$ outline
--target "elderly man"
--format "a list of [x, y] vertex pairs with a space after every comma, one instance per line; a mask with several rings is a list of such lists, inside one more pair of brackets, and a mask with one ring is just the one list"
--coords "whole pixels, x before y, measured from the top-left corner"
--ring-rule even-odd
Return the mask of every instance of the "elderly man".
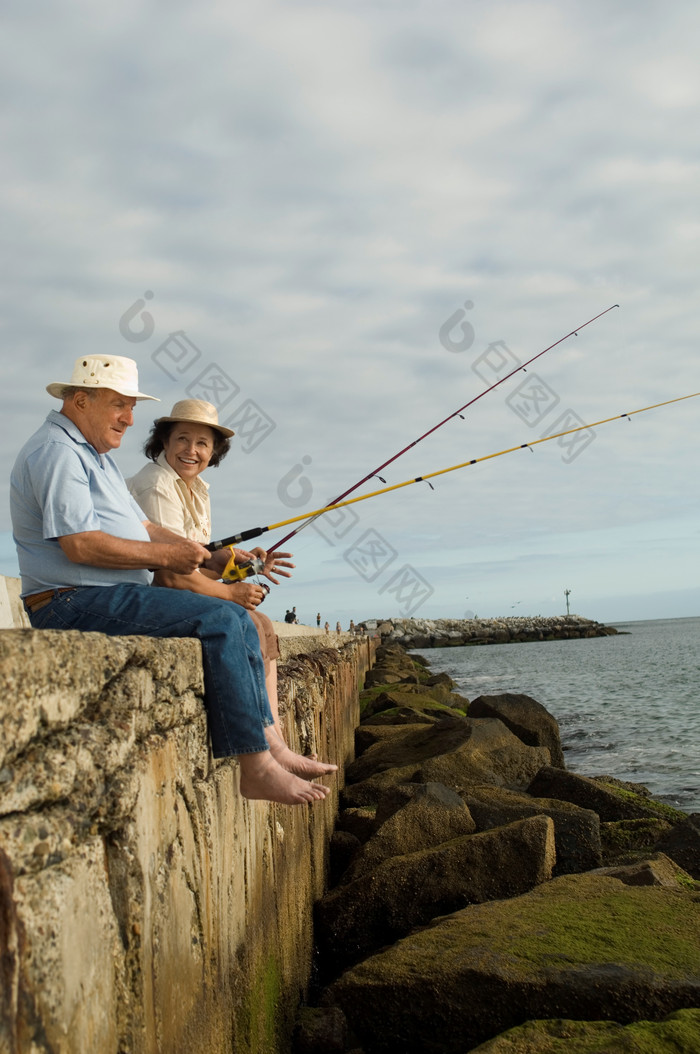
[[244, 797], [302, 805], [324, 798], [329, 788], [300, 778], [279, 765], [270, 749], [267, 730], [273, 723], [264, 684], [264, 669], [256, 630], [244, 608], [212, 597], [151, 586], [152, 572], [158, 568], [187, 575], [211, 559], [205, 547], [149, 522], [131, 497], [111, 455], [132, 423], [136, 401], [155, 399], [139, 391], [136, 362], [119, 356], [85, 356], [76, 360], [71, 381], [48, 384], [47, 392], [62, 401], [61, 411], [53, 411], [19, 453], [11, 477], [11, 512], [22, 580], [22, 596], [34, 629], [75, 629], [117, 635], [144, 635], [156, 637], [197, 637], [201, 642], [209, 727], [214, 757], [238, 756], [241, 773], [240, 786]]

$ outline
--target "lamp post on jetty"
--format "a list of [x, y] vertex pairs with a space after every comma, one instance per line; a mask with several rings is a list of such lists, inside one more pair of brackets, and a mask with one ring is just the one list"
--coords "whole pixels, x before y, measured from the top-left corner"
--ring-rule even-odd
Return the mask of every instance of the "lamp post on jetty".
[[571, 592], [571, 590], [567, 588], [564, 592], [565, 597], [566, 601], [566, 609], [567, 617], [570, 613], [569, 604], [569, 596]]

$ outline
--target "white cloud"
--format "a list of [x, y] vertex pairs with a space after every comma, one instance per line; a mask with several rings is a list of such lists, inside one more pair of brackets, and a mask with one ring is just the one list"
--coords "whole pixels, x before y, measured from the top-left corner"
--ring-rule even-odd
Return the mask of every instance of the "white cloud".
[[[452, 421], [386, 471], [390, 483], [538, 436], [567, 407], [587, 421], [700, 389], [697, 365], [697, 153], [690, 130], [697, 122], [699, 13], [692, 3], [485, 3], [265, 3], [251, 7], [130, 2], [104, 9], [70, 0], [61, 6], [6, 4], [0, 53], [0, 79], [12, 103], [3, 116], [3, 309], [5, 348], [0, 377], [13, 396], [5, 418], [11, 457], [51, 405], [43, 385], [70, 370], [74, 357], [95, 347], [138, 359], [144, 388], [173, 403], [197, 374], [194, 366], [177, 379], [162, 372], [153, 354], [168, 334], [182, 329], [202, 352], [197, 368], [216, 361], [277, 425], [268, 439], [249, 455], [238, 448], [212, 477], [216, 527], [226, 531], [290, 514], [277, 495], [278, 481], [305, 455], [315, 501], [324, 502], [484, 389], [473, 363], [490, 342], [503, 340], [523, 361], [615, 302], [622, 306], [546, 355], [532, 367], [560, 396], [556, 410], [534, 429], [519, 419], [506, 401], [522, 374], [476, 404], [464, 422]], [[494, 607], [522, 562], [522, 538], [541, 537], [554, 576], [561, 565], [549, 538], [569, 538], [565, 564], [601, 586], [592, 599], [636, 594], [629, 581], [646, 582], [647, 524], [697, 517], [691, 438], [699, 407], [691, 401], [604, 427], [580, 459], [566, 466], [552, 443], [441, 478], [434, 494], [424, 485], [368, 501], [360, 520], [393, 540], [399, 559], [433, 567], [433, 548], [449, 553], [455, 572], [495, 537], [503, 559], [488, 562]], [[335, 547], [308, 530], [299, 536], [298, 594], [325, 590], [312, 569], [330, 562], [332, 604], [373, 606], [379, 585], [361, 582]], [[649, 594], [659, 597], [684, 561], [686, 585], [698, 579], [697, 549], [684, 533], [657, 560]], [[467, 299], [476, 335], [471, 349], [452, 355], [439, 344], [438, 329]], [[150, 341], [129, 343], [119, 335], [118, 319], [148, 289], [156, 329]], [[119, 457], [127, 473], [139, 465], [151, 411], [141, 414]], [[607, 530], [626, 533], [628, 558], [610, 558], [590, 545], [572, 548], [578, 530], [619, 552]], [[461, 589], [444, 574], [431, 604], [451, 610]], [[679, 614], [690, 614], [693, 592], [678, 593]]]

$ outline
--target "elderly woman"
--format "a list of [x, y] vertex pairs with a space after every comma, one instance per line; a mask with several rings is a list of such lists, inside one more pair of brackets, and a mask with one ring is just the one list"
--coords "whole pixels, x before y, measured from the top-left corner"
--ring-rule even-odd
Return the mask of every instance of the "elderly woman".
[[[150, 462], [127, 482], [131, 494], [150, 521], [205, 545], [211, 538], [210, 502], [207, 483], [200, 476], [207, 467], [216, 467], [228, 452], [233, 431], [219, 424], [216, 408], [210, 403], [195, 399], [186, 399], [175, 404], [170, 415], [156, 420], [143, 449]], [[214, 572], [201, 568], [188, 575], [158, 570], [155, 575], [155, 584], [194, 592], [232, 601], [247, 609], [258, 631], [265, 668], [265, 680], [275, 731], [269, 739], [273, 757], [287, 770], [307, 779], [334, 772], [337, 767], [293, 752], [285, 743], [279, 724], [277, 682], [278, 641], [270, 619], [255, 609], [265, 597], [267, 587], [251, 582], [224, 583]], [[251, 552], [236, 550], [237, 556], [242, 559], [258, 556], [264, 561], [264, 575], [277, 585], [276, 575], [290, 577], [289, 553], [268, 553], [258, 548]]]

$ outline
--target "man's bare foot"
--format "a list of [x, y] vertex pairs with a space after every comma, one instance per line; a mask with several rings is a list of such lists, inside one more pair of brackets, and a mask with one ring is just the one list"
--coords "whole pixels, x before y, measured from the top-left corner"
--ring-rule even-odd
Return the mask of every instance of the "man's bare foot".
[[304, 756], [293, 751], [287, 745], [273, 726], [268, 726], [265, 731], [272, 755], [282, 768], [302, 778], [307, 779], [329, 775], [337, 771], [338, 765], [318, 761], [316, 755]]
[[329, 792], [329, 788], [300, 778], [281, 767], [268, 750], [260, 753], [239, 755], [238, 759], [240, 764], [240, 789], [244, 797], [255, 800], [264, 800], [293, 805], [308, 804], [324, 799]]

